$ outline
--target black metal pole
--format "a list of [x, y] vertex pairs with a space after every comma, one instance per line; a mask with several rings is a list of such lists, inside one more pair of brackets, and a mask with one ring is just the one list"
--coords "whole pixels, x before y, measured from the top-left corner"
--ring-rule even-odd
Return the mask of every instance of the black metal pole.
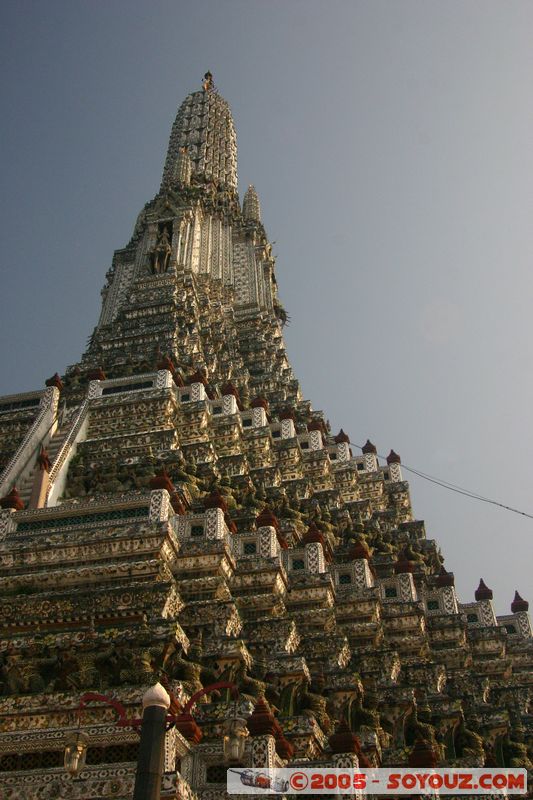
[[155, 698], [154, 687], [148, 691], [143, 699], [144, 710], [142, 720], [141, 735], [133, 800], [160, 800], [161, 785], [164, 763], [165, 731], [168, 705], [164, 706], [160, 698]]

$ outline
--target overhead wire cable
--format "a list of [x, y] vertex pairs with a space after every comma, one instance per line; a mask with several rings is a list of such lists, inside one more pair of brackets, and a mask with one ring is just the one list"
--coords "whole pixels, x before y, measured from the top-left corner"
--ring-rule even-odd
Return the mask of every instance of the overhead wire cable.
[[[493, 505], [528, 518], [533, 519], [533, 514], [520, 510], [500, 502], [471, 491], [462, 487], [439, 478], [435, 477], [402, 463], [401, 465], [403, 469], [421, 478], [448, 490], [478, 501]], [[377, 456], [385, 460], [387, 457], [377, 452]], [[364, 449], [359, 445], [353, 445], [362, 451]]]

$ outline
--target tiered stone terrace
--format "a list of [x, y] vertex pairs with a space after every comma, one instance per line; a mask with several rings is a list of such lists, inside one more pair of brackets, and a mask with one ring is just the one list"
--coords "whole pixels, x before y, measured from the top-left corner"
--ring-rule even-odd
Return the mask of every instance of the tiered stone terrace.
[[[324, 415], [304, 400], [287, 358], [281, 328], [288, 317], [277, 297], [274, 259], [261, 219], [257, 192], [250, 186], [241, 207], [237, 193], [235, 136], [229, 108], [209, 83], [186, 99], [173, 128], [161, 191], [141, 212], [130, 244], [116, 253], [104, 287], [102, 314], [82, 360], [35, 393], [0, 398], [0, 446], [3, 462], [0, 528], [0, 791], [5, 800], [67, 797], [124, 799], [131, 796], [138, 738], [134, 731], [114, 726], [114, 711], [103, 705], [88, 706], [82, 721], [91, 738], [88, 762], [80, 781], [71, 783], [61, 766], [65, 732], [75, 730], [79, 695], [90, 690], [112, 694], [138, 717], [143, 691], [157, 680], [166, 681], [180, 703], [217, 679], [238, 684], [240, 712], [250, 719], [244, 764], [264, 767], [283, 764], [531, 766], [531, 699], [533, 648], [527, 602], [516, 595], [510, 615], [495, 617], [490, 589], [481, 581], [473, 602], [461, 604], [439, 548], [414, 516], [399, 456], [392, 451], [382, 464], [371, 441], [355, 453], [345, 432], [334, 435]], [[223, 723], [230, 712], [230, 698], [222, 691], [193, 712], [204, 737], [199, 741], [187, 728], [168, 732], [163, 797], [214, 799], [224, 796]]]

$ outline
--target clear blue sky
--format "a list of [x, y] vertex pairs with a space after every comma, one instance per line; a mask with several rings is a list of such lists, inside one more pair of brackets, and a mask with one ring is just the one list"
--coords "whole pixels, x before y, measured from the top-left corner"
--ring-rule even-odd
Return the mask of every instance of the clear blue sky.
[[[233, 111], [238, 132], [240, 192], [252, 181], [260, 194], [265, 224], [275, 246], [281, 297], [293, 320], [286, 334], [290, 357], [307, 396], [360, 445], [369, 436], [384, 454], [393, 446], [406, 463], [532, 513], [532, 356], [533, 82], [533, 3], [511, 0], [388, 1], [324, 0], [171, 0], [3, 1], [1, 12], [2, 174], [2, 315], [4, 356], [0, 390], [3, 394], [42, 387], [45, 378], [79, 358], [99, 314], [99, 293], [114, 250], [128, 241], [139, 209], [157, 192], [170, 128], [177, 106], [209, 68]], [[471, 600], [480, 576], [494, 589], [498, 612], [507, 612], [515, 588], [532, 601], [533, 521], [469, 500], [413, 478], [411, 492], [416, 516], [426, 520], [428, 535], [439, 540], [463, 601]]]

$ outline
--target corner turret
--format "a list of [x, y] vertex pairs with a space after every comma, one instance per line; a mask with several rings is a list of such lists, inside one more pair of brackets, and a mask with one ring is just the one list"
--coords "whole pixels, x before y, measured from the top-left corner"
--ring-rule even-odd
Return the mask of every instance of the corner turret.
[[246, 220], [254, 222], [261, 223], [261, 211], [259, 199], [255, 187], [251, 184], [250, 184], [244, 195], [243, 202], [243, 216]]

